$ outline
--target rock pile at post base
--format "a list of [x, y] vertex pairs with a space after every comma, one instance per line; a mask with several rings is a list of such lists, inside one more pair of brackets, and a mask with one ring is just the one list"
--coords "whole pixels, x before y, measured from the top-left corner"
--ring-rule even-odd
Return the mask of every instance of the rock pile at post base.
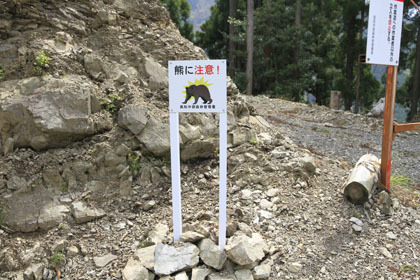
[[272, 262], [270, 258], [268, 245], [259, 233], [253, 233], [249, 236], [242, 232], [238, 231], [234, 236], [229, 239], [225, 251], [216, 245], [211, 239], [205, 238], [201, 233], [189, 232], [184, 233], [183, 237], [193, 235], [202, 236], [193, 243], [188, 242], [184, 243], [182, 242], [170, 245], [159, 243], [155, 245], [143, 248], [137, 250], [135, 256], [129, 259], [122, 272], [123, 280], [143, 280], [153, 279], [157, 276], [161, 279], [187, 279], [195, 280], [214, 279], [236, 280], [269, 279]]

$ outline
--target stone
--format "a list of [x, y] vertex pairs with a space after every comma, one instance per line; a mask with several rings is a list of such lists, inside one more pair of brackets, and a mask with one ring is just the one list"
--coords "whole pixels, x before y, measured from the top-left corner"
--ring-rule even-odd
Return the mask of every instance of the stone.
[[[14, 147], [30, 147], [38, 151], [51, 148], [64, 147], [73, 142], [103, 131], [109, 129], [112, 125], [110, 116], [101, 114], [93, 116], [91, 108], [93, 98], [90, 93], [95, 90], [95, 85], [83, 76], [70, 75], [64, 79], [58, 79], [48, 76], [44, 78], [44, 83], [39, 87], [34, 89], [29, 95], [25, 95], [17, 93], [11, 95], [0, 103], [0, 134], [3, 139], [11, 137], [14, 139]], [[18, 91], [16, 84], [16, 88], [12, 88], [13, 91]]]
[[161, 243], [167, 238], [169, 230], [169, 227], [165, 224], [158, 223], [148, 234], [148, 239], [149, 241], [154, 243], [155, 244]]
[[302, 269], [303, 268], [302, 264], [301, 264], [297, 262], [292, 262], [294, 263], [289, 263], [287, 266], [288, 270], [290, 271], [288, 272], [295, 273], [299, 273]]
[[4, 143], [2, 149], [3, 147], [3, 155], [6, 156], [12, 153], [14, 149], [14, 142], [13, 138], [10, 138], [10, 137], [6, 139]]
[[353, 224], [352, 227], [355, 232], [359, 232], [363, 231], [363, 228], [360, 226], [356, 224]]
[[144, 267], [142, 266], [140, 262], [133, 259], [129, 259], [127, 263], [122, 272], [123, 280], [148, 280], [149, 278], [149, 274], [148, 270]]
[[201, 134], [200, 129], [198, 126], [194, 126], [187, 123], [188, 124], [180, 125], [179, 127], [179, 131], [182, 143], [186, 143], [200, 138]]
[[388, 192], [384, 191], [383, 191], [378, 194], [378, 200], [379, 208], [383, 214], [387, 215], [391, 215], [392, 213], [392, 200]]
[[392, 240], [396, 240], [397, 238], [397, 236], [392, 232], [388, 232], [387, 234], [386, 232], [386, 237]]
[[227, 258], [227, 256], [223, 249], [216, 245], [209, 239], [204, 239], [199, 243], [198, 247], [200, 250], [200, 257], [203, 262], [207, 265], [218, 270], [222, 269], [223, 266]]
[[252, 274], [251, 270], [246, 269], [242, 269], [235, 272], [235, 277], [236, 275], [237, 280], [254, 280], [253, 274]]
[[192, 269], [191, 280], [205, 280], [208, 275], [212, 272], [212, 270], [203, 268], [194, 268]]
[[380, 253], [384, 255], [386, 257], [390, 259], [392, 259], [392, 254], [384, 247], [380, 247], [379, 249]]
[[93, 260], [96, 266], [100, 268], [107, 266], [109, 263], [117, 259], [118, 257], [114, 255], [109, 253], [109, 254], [99, 257], [94, 257]]
[[251, 238], [245, 235], [235, 236], [229, 239], [228, 243], [225, 249], [230, 260], [237, 264], [242, 265], [246, 265], [251, 264], [264, 258], [265, 254], [268, 250], [268, 246], [259, 234], [254, 233]]
[[132, 187], [133, 177], [131, 176], [126, 176], [128, 177], [124, 177], [120, 178], [120, 195], [123, 196], [130, 196], [132, 193]]
[[191, 231], [186, 231], [188, 232], [183, 232], [180, 238], [180, 241], [184, 242], [188, 242], [192, 243], [196, 242], [205, 238], [205, 236], [199, 233]]
[[52, 189], [56, 189], [60, 190], [64, 185], [65, 187], [65, 182], [61, 176], [57, 168], [47, 168], [42, 171], [42, 175], [44, 182], [47, 187], [48, 188]]
[[260, 207], [263, 209], [271, 209], [273, 205], [273, 203], [265, 199], [262, 199], [260, 202]]
[[69, 257], [73, 257], [78, 255], [79, 254], [79, 250], [78, 247], [74, 246], [69, 246], [67, 249], [67, 256]]
[[41, 263], [37, 263], [30, 266], [24, 271], [24, 279], [31, 279], [38, 280], [42, 280], [43, 275], [43, 271], [45, 267], [45, 264]]
[[104, 211], [102, 209], [89, 207], [83, 202], [80, 201], [72, 203], [71, 208], [71, 212], [77, 224], [85, 223], [93, 220], [98, 219], [106, 215]]
[[160, 156], [169, 155], [170, 148], [169, 135], [169, 125], [164, 123], [159, 122], [153, 119], [150, 119], [140, 135], [137, 136], [138, 140], [144, 145], [147, 150], [156, 156]]
[[156, 201], [152, 200], [151, 200], [147, 202], [143, 205], [143, 210], [148, 211], [153, 208], [157, 206]]
[[154, 268], [154, 261], [156, 245], [152, 245], [154, 246], [149, 246], [144, 248], [140, 248], [135, 251], [135, 257], [136, 255], [141, 266], [143, 266], [149, 270], [153, 270]]
[[271, 270], [271, 266], [268, 264], [263, 264], [256, 266], [253, 270], [253, 275], [255, 280], [269, 279], [270, 274]]
[[130, 131], [135, 135], [140, 134], [146, 126], [148, 121], [147, 113], [147, 109], [142, 106], [138, 105], [131, 104], [124, 107], [119, 111], [118, 116], [118, 124], [122, 127]]
[[191, 269], [197, 265], [199, 261], [199, 249], [195, 245], [188, 243], [182, 244], [177, 247], [162, 244], [158, 244], [156, 248], [155, 255], [155, 261], [154, 270], [157, 275], [169, 275], [173, 273], [187, 269]]
[[354, 217], [351, 217], [349, 221], [361, 227], [363, 226], [363, 222], [359, 219]]
[[9, 228], [14, 231], [27, 232], [31, 232], [36, 231], [39, 227], [41, 225], [43, 229], [49, 229], [59, 224], [64, 218], [68, 212], [67, 207], [57, 204], [51, 194], [44, 188], [35, 189], [34, 192], [20, 193], [9, 196], [5, 201], [6, 209], [7, 209], [2, 215], [3, 223]]
[[302, 163], [303, 168], [308, 174], [312, 175], [314, 174], [317, 167], [315, 160], [313, 157], [307, 154], [302, 158], [300, 159], [301, 165]]
[[144, 62], [144, 69], [145, 73], [149, 76], [148, 83], [150, 89], [153, 90], [158, 90], [164, 88], [168, 86], [168, 74], [167, 69], [154, 60], [153, 58], [149, 57], [145, 57]]
[[280, 190], [276, 188], [272, 188], [270, 189], [266, 192], [266, 195], [269, 197], [275, 197], [279, 194]]
[[101, 81], [103, 81], [105, 77], [104, 78], [103, 65], [103, 61], [97, 55], [93, 54], [89, 53], [91, 54], [86, 54], [84, 57], [84, 66], [86, 70], [89, 74], [91, 76], [95, 79]]
[[175, 280], [189, 280], [187, 273], [184, 271], [181, 272], [175, 275]]
[[212, 156], [216, 150], [216, 142], [211, 139], [205, 139], [203, 140], [199, 139], [201, 140], [196, 140], [186, 144], [181, 151], [181, 160], [186, 161], [194, 159], [203, 158], [208, 158]]

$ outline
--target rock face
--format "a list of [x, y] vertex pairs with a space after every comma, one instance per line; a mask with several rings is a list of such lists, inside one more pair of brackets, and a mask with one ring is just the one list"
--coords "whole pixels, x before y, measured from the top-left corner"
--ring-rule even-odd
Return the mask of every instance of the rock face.
[[11, 81], [7, 83], [5, 92], [0, 93], [0, 115], [0, 133], [3, 139], [14, 138], [14, 147], [30, 147], [36, 150], [58, 147], [62, 147], [74, 141], [94, 134], [110, 127], [110, 122], [106, 119], [94, 119], [92, 109], [94, 86], [89, 80], [79, 76], [71, 76], [66, 79], [57, 79], [50, 77], [41, 78], [35, 77], [17, 81]]
[[194, 267], [198, 264], [199, 260], [199, 249], [193, 244], [188, 243], [176, 247], [160, 244], [157, 245], [155, 253], [155, 264], [154, 269], [156, 274], [161, 275], [169, 275], [175, 272]]

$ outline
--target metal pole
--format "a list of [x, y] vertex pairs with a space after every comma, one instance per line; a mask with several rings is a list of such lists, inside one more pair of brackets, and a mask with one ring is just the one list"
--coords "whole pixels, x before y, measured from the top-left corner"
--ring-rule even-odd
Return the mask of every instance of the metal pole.
[[395, 100], [397, 84], [397, 80], [398, 66], [388, 66], [387, 73], [387, 79], [385, 100], [383, 132], [382, 143], [381, 166], [381, 183], [386, 186], [387, 190], [389, 188], [390, 177], [391, 169], [392, 141], [394, 132], [393, 131], [394, 111], [395, 107]]

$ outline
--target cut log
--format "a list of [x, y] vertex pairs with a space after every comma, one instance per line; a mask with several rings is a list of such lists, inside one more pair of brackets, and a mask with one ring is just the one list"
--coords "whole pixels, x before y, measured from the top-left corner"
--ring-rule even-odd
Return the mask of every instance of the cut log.
[[345, 185], [344, 192], [344, 196], [351, 202], [355, 204], [362, 204], [368, 200], [373, 187], [374, 183], [378, 181], [380, 168], [380, 160], [375, 156], [371, 154], [367, 154], [362, 156], [356, 164]]

